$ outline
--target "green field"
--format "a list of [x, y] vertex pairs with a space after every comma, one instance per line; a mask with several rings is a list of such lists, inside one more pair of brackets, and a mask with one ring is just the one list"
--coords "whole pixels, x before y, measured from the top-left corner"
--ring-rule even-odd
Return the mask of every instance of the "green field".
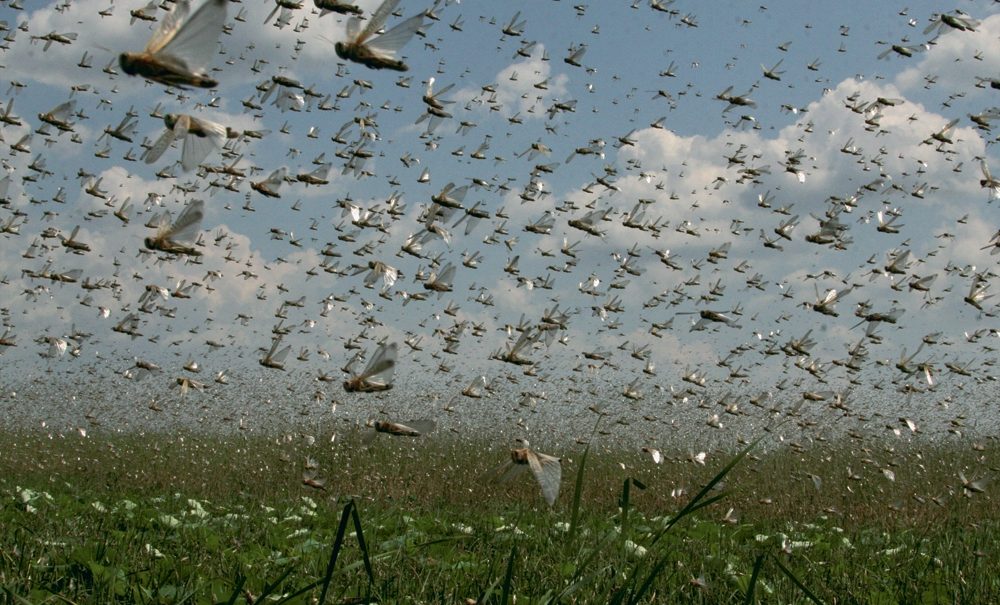
[[[553, 508], [547, 507], [529, 473], [504, 486], [485, 483], [482, 476], [510, 456], [501, 445], [447, 434], [416, 439], [380, 437], [368, 448], [354, 434], [331, 439], [146, 435], [7, 433], [0, 435], [0, 603], [345, 603], [349, 602], [464, 603], [753, 602], [770, 603], [984, 603], [1000, 601], [1000, 519], [990, 481], [1000, 464], [994, 442], [871, 442], [848, 440], [802, 448], [761, 441], [741, 459], [738, 451], [709, 453], [704, 466], [691, 461], [685, 449], [655, 465], [647, 453], [602, 448], [596, 439], [585, 460], [583, 444], [550, 454], [563, 456], [562, 490]], [[310, 458], [309, 478], [324, 488], [305, 486], [302, 475]]]

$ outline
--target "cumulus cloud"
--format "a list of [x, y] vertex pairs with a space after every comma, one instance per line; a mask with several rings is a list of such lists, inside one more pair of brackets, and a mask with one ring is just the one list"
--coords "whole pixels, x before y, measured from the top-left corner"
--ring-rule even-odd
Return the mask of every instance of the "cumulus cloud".
[[978, 79], [995, 77], [1000, 70], [1000, 57], [989, 51], [1000, 33], [1000, 15], [992, 15], [982, 20], [974, 31], [959, 31], [943, 26], [941, 33], [928, 42], [929, 49], [910, 60], [916, 63], [899, 73], [893, 81], [902, 91], [913, 91], [926, 87], [946, 92], [961, 90], [965, 94], [981, 97], [989, 95], [988, 87], [975, 86]]
[[568, 101], [567, 94], [568, 76], [563, 73], [552, 76], [552, 68], [550, 62], [543, 58], [546, 49], [541, 45], [535, 45], [532, 49], [529, 57], [521, 57], [498, 72], [489, 88], [474, 89], [468, 88], [457, 91], [454, 96], [458, 102], [465, 103], [474, 108], [482, 108], [482, 111], [497, 111], [507, 118], [517, 115], [521, 120], [545, 118], [551, 101], [558, 100]]

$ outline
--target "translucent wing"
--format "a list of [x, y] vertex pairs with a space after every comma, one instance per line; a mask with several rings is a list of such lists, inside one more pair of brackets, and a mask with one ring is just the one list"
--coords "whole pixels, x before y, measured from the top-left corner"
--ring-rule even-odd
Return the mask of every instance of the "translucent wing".
[[468, 236], [475, 228], [479, 223], [481, 219], [478, 217], [468, 215], [464, 215], [470, 217], [467, 221], [465, 231], [465, 235]]
[[344, 367], [343, 371], [353, 375], [357, 375], [357, 367], [361, 359], [361, 352], [357, 351]]
[[456, 270], [455, 266], [449, 263], [442, 271], [440, 275], [438, 276], [437, 281], [442, 284], [450, 286], [452, 284]]
[[480, 375], [473, 379], [463, 392], [464, 395], [472, 397], [481, 397], [483, 392], [486, 388], [486, 376]]
[[[364, 279], [364, 286], [372, 286], [378, 279], [381, 273], [381, 269], [378, 263], [370, 268], [368, 273]], [[356, 274], [364, 271], [364, 268], [361, 268]]]
[[944, 24], [943, 23], [938, 15], [938, 17], [933, 19], [929, 25], [923, 30], [923, 34], [926, 35], [938, 28], [942, 28]]
[[275, 170], [267, 177], [267, 186], [273, 189], [277, 189], [282, 184], [287, 173], [287, 167], [282, 167]]
[[196, 71], [204, 68], [215, 53], [215, 47], [226, 16], [226, 8], [227, 0], [208, 0], [183, 24], [173, 37], [168, 40], [157, 53], [180, 60], [189, 70]]
[[435, 203], [429, 209], [428, 207], [426, 216], [421, 217], [421, 220], [429, 227], [438, 220], [443, 221], [449, 220], [450, 216], [450, 208]]
[[386, 265], [384, 270], [382, 274], [384, 287], [387, 289], [392, 287], [396, 282], [398, 278], [398, 271], [396, 268]]
[[154, 54], [160, 51], [177, 33], [186, 21], [190, 8], [190, 4], [189, 0], [179, 0], [167, 14], [162, 19], [158, 28], [151, 37], [145, 48], [145, 52]]
[[484, 474], [484, 482], [495, 484], [503, 484], [511, 481], [519, 476], [526, 470], [526, 466], [522, 464], [517, 464], [509, 460], [499, 466]]
[[223, 146], [227, 135], [226, 127], [217, 123], [202, 120], [200, 121], [201, 130], [205, 136], [201, 136], [188, 132], [184, 140], [182, 155], [182, 166], [185, 171], [189, 171], [195, 168], [213, 151]]
[[169, 212], [166, 210], [154, 217], [145, 225], [150, 228], [157, 228], [157, 237], [167, 234], [170, 230], [171, 221]]
[[326, 179], [332, 166], [332, 163], [325, 163], [311, 172], [310, 175], [315, 178], [321, 180]]
[[271, 355], [269, 355], [269, 359], [273, 362], [278, 363], [282, 363], [290, 352], [291, 346], [287, 344], [284, 348], [278, 351]]
[[423, 24], [423, 12], [404, 21], [383, 34], [367, 43], [368, 48], [382, 54], [392, 56], [408, 42], [413, 35]]
[[468, 184], [463, 186], [455, 188], [450, 192], [450, 197], [455, 200], [459, 202], [463, 202], [469, 188]]
[[377, 260], [370, 266], [370, 270], [364, 281], [366, 286], [372, 286], [378, 279], [380, 275], [382, 277], [385, 290], [391, 288], [397, 280], [398, 276], [398, 270]]
[[[165, 151], [170, 148], [176, 138], [175, 132], [180, 124], [180, 120], [178, 120], [173, 129], [166, 128], [153, 145], [142, 154], [142, 158], [147, 164], [151, 164], [157, 161], [163, 153]], [[187, 133], [187, 128], [185, 125], [184, 132]]]
[[549, 505], [553, 505], [558, 496], [561, 482], [561, 463], [559, 458], [554, 457], [535, 452], [529, 450], [527, 458], [528, 464], [538, 483], [541, 489], [543, 496]]
[[386, 385], [391, 384], [394, 372], [398, 349], [398, 343], [391, 343], [387, 345], [382, 345], [378, 348], [367, 366], [360, 376], [364, 380], [369, 383], [375, 384]]
[[75, 109], [75, 101], [71, 100], [59, 105], [50, 111], [49, 115], [55, 119], [61, 121], [67, 121]]
[[511, 354], [516, 354], [533, 343], [536, 335], [530, 330], [524, 330], [521, 334], [511, 349]]
[[278, 348], [281, 343], [280, 337], [273, 339], [269, 350], [265, 356], [265, 359], [271, 362], [281, 364], [290, 352], [291, 346], [287, 345], [279, 351]]
[[378, 434], [374, 429], [369, 427], [363, 432], [361, 437], [361, 441], [363, 445], [370, 445], [374, 441]]
[[517, 11], [513, 17], [511, 19], [506, 28], [509, 29], [516, 29], [517, 27], [517, 21], [520, 15], [520, 11]]
[[451, 244], [451, 234], [444, 226], [440, 225], [434, 225], [427, 228], [429, 229], [428, 233], [432, 232], [443, 239], [446, 244], [450, 246]]
[[119, 132], [124, 135], [130, 137], [134, 135], [137, 130], [138, 126], [138, 121], [131, 118], [127, 118], [129, 119], [124, 120], [119, 128]]
[[395, 9], [400, 0], [385, 0], [376, 10], [372, 15], [369, 21], [361, 34], [362, 40], [372, 35], [382, 27], [389, 16]]
[[61, 338], [50, 337], [49, 342], [49, 347], [47, 356], [51, 358], [62, 356], [66, 351], [68, 347], [67, 341]]
[[361, 20], [357, 17], [351, 17], [348, 21], [346, 27], [346, 36], [348, 41], [354, 41], [358, 38], [360, 29]]
[[305, 106], [305, 100], [304, 95], [288, 90], [283, 90], [275, 100], [273, 104], [281, 109], [282, 112], [291, 110], [292, 111], [301, 111]]
[[427, 419], [420, 420], [409, 421], [400, 424], [406, 427], [414, 430], [422, 435], [425, 435], [431, 432], [436, 428], [436, 424], [433, 420]]
[[453, 101], [444, 101], [436, 98], [449, 92], [454, 87], [455, 83], [450, 83], [446, 86], [435, 93], [433, 90], [433, 86], [435, 79], [433, 77], [428, 80], [428, 85], [426, 91], [426, 96], [434, 98], [440, 103], [453, 103]]
[[176, 138], [185, 136], [188, 130], [189, 124], [189, 120], [188, 116], [180, 116], [175, 121], [174, 128], [165, 130], [164, 132], [150, 148], [148, 148], [144, 154], [144, 161], [148, 164], [155, 163], [170, 146]]
[[201, 200], [195, 200], [187, 205], [170, 227], [169, 238], [175, 241], [189, 241], [194, 239], [194, 236], [199, 227], [204, 215], [204, 202]]

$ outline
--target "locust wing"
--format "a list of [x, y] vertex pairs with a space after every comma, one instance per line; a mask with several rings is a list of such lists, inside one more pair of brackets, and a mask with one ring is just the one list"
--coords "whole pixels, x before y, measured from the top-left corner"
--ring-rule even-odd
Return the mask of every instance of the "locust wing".
[[379, 346], [371, 360], [366, 367], [358, 377], [370, 385], [383, 386], [387, 386], [391, 385], [394, 373], [398, 350], [398, 343], [391, 343], [387, 345], [385, 344]]
[[528, 465], [540, 487], [543, 496], [549, 505], [553, 505], [558, 496], [561, 482], [561, 463], [559, 458], [539, 453], [529, 450], [527, 455]]
[[[385, 0], [374, 12], [360, 35], [359, 41], [363, 41], [379, 30], [398, 5], [400, 0]], [[348, 38], [355, 39], [350, 30], [351, 26], [349, 22], [348, 27]], [[353, 19], [350, 21], [357, 21], [357, 19]]]
[[175, 128], [175, 132], [182, 121], [185, 125], [184, 140], [181, 163], [185, 172], [196, 168], [215, 150], [222, 147], [225, 143], [227, 136], [227, 128], [220, 124], [204, 120], [199, 120], [200, 134], [190, 132], [190, 124], [193, 119], [188, 116], [182, 116]]
[[400, 23], [391, 29], [367, 43], [368, 48], [374, 52], [389, 58], [395, 57], [396, 52], [402, 48], [412, 37], [415, 33], [423, 24], [423, 12]]
[[227, 0], [208, 0], [189, 18], [185, 19], [190, 9], [190, 3], [185, 0], [177, 3], [174, 9], [165, 17], [161, 27], [147, 45], [146, 51], [182, 65], [187, 72], [198, 72], [205, 68], [214, 54], [219, 34], [225, 21]]
[[195, 239], [195, 235], [204, 216], [204, 202], [201, 200], [195, 200], [188, 204], [169, 227], [166, 236], [172, 241], [191, 241]]

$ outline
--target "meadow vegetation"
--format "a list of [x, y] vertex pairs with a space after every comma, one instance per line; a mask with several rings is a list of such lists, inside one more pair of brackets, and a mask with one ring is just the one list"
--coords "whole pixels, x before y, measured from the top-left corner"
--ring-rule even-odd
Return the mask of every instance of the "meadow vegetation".
[[0, 603], [299, 603], [400, 602], [423, 603], [665, 602], [986, 603], [1000, 599], [1000, 514], [995, 509], [990, 481], [999, 464], [994, 441], [844, 441], [799, 447], [777, 446], [772, 435], [741, 451], [710, 452], [701, 466], [688, 451], [665, 452], [662, 465], [643, 452], [579, 444], [551, 454], [563, 456], [562, 491], [554, 507], [547, 507], [529, 473], [509, 485], [484, 484], [483, 475], [506, 459], [509, 450], [486, 440], [441, 434], [418, 439], [380, 437], [367, 448], [358, 435], [273, 437], [145, 434], [65, 434], [8, 431], [0, 436]]

